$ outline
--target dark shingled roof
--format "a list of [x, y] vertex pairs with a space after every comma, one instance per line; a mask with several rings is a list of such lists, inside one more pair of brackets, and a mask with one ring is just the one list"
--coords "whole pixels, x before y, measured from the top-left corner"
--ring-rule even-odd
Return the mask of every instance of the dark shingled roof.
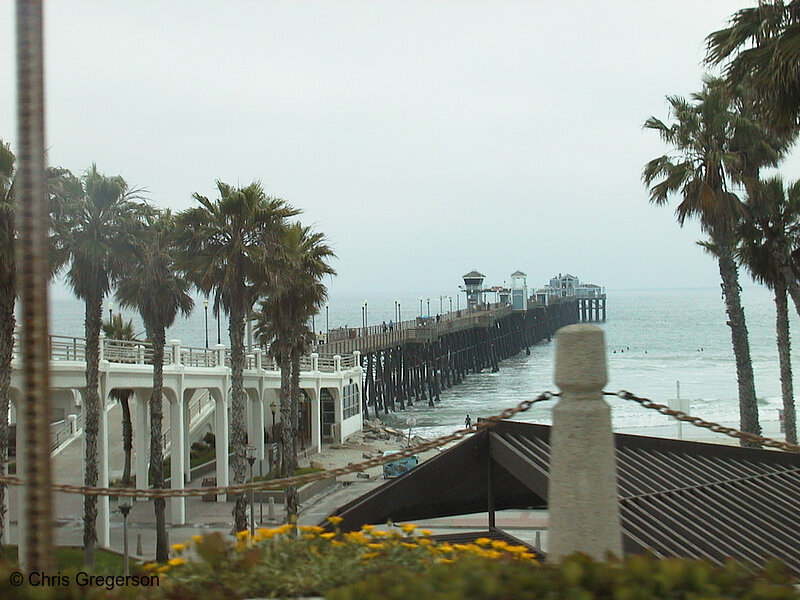
[[[673, 556], [703, 558], [719, 564], [731, 556], [751, 565], [761, 565], [769, 557], [781, 558], [795, 574], [800, 574], [800, 547], [793, 526], [800, 521], [800, 456], [784, 452], [619, 434], [615, 434], [620, 507], [624, 548], [627, 553], [649, 551], [660, 557]], [[343, 519], [341, 530], [359, 529], [362, 524], [406, 521], [487, 511], [490, 454], [493, 459], [492, 486], [496, 510], [547, 507], [550, 426], [503, 421], [492, 429], [482, 431], [424, 463], [402, 477], [388, 482], [336, 511]]]
[[486, 276], [482, 274], [475, 270], [472, 271], [462, 276], [464, 277], [461, 278], [483, 278]]

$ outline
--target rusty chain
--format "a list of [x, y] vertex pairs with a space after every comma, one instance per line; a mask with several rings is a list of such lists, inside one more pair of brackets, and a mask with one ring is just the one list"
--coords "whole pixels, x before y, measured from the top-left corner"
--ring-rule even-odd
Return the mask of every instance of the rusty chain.
[[[282, 489], [291, 486], [298, 486], [314, 481], [357, 472], [421, 452], [436, 448], [488, 428], [519, 413], [527, 411], [534, 404], [552, 399], [560, 394], [549, 392], [543, 392], [533, 399], [523, 401], [513, 408], [508, 408], [469, 427], [389, 455], [382, 456], [334, 469], [287, 478], [252, 482], [225, 486], [175, 489], [148, 489], [92, 487], [63, 484], [55, 484], [50, 487], [56, 492], [101, 496], [165, 498], [229, 494], [236, 494], [251, 491]], [[18, 477], [4, 476], [0, 478], [0, 485], [21, 485], [25, 482]]]
[[[520, 402], [517, 406], [505, 409], [498, 414], [484, 419], [468, 428], [464, 428], [413, 447], [409, 447], [389, 455], [385, 455], [343, 467], [293, 477], [224, 486], [174, 489], [89, 487], [66, 484], [52, 484], [52, 489], [57, 492], [101, 496], [165, 498], [229, 494], [234, 494], [250, 491], [282, 489], [291, 486], [299, 486], [314, 481], [358, 472], [402, 458], [436, 448], [486, 429], [529, 409], [533, 404], [557, 398], [561, 394], [545, 391], [533, 399]], [[800, 453], [800, 446], [745, 432], [702, 419], [635, 395], [625, 390], [614, 392], [603, 391], [603, 395], [616, 397], [636, 402], [645, 408], [654, 410], [666, 416], [739, 439], [789, 452]], [[12, 476], [1, 476], [0, 485], [24, 485], [22, 478]]]
[[671, 416], [682, 422], [686, 422], [698, 427], [705, 428], [717, 433], [721, 433], [737, 439], [755, 443], [763, 446], [780, 449], [787, 452], [800, 453], [800, 445], [793, 444], [741, 431], [731, 427], [724, 426], [714, 422], [706, 421], [698, 417], [694, 417], [684, 412], [672, 409], [667, 406], [652, 401], [646, 398], [639, 397], [625, 390], [621, 390], [617, 392], [602, 392], [607, 396], [616, 396], [622, 399], [636, 402], [645, 408], [654, 410], [666, 416]]

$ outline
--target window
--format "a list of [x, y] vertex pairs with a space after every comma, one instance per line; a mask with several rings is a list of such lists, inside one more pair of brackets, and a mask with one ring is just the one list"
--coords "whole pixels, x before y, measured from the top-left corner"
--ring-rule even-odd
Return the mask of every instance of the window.
[[348, 384], [343, 387], [343, 419], [347, 419], [360, 413], [360, 394], [358, 385], [354, 384]]

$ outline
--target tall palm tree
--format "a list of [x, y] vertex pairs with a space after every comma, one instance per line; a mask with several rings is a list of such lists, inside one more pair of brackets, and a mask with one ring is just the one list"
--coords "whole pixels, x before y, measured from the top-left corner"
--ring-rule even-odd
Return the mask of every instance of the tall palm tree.
[[781, 177], [773, 177], [762, 184], [750, 194], [747, 202], [749, 217], [742, 225], [739, 231], [740, 238], [739, 259], [748, 269], [755, 280], [764, 284], [773, 291], [776, 308], [776, 327], [786, 440], [792, 443], [797, 443], [796, 421], [790, 352], [790, 340], [787, 295], [787, 286], [778, 256], [784, 254], [787, 248], [796, 249], [798, 245], [797, 235], [800, 224], [800, 181], [796, 182], [786, 190]]
[[712, 33], [706, 38], [707, 50], [706, 63], [714, 65], [726, 63], [724, 74], [730, 84], [739, 85], [745, 82], [755, 91], [758, 109], [768, 116], [774, 124], [782, 129], [795, 130], [800, 122], [800, 71], [797, 66], [800, 62], [800, 0], [785, 1], [781, 0], [759, 0], [758, 5], [739, 10], [731, 18], [727, 27]]
[[752, 128], [751, 135], [756, 126], [734, 110], [734, 99], [719, 79], [706, 78], [702, 91], [692, 95], [691, 100], [673, 96], [667, 98], [673, 122], [669, 125], [654, 117], [648, 119], [643, 127], [656, 131], [664, 142], [673, 147], [673, 153], [656, 158], [647, 163], [643, 172], [643, 180], [650, 188], [650, 201], [663, 206], [674, 193], [682, 199], [676, 210], [678, 221], [682, 226], [689, 217], [698, 217], [702, 229], [710, 236], [717, 257], [736, 364], [740, 411], [740, 426], [744, 431], [756, 434], [760, 432], [754, 380], [747, 329], [741, 302], [737, 267], [734, 256], [736, 246], [735, 229], [746, 214], [744, 205], [731, 187], [742, 170], [746, 155], [731, 142], [741, 127]]
[[[280, 258], [280, 237], [286, 219], [300, 212], [280, 199], [267, 196], [259, 183], [255, 182], [243, 188], [236, 188], [218, 180], [219, 199], [213, 201], [199, 194], [193, 194], [199, 205], [178, 214], [178, 244], [181, 251], [180, 266], [197, 289], [208, 297], [213, 294], [215, 310], [221, 308], [229, 317], [229, 333], [231, 345], [231, 374], [232, 390], [231, 413], [231, 442], [233, 477], [235, 483], [244, 483], [247, 473], [246, 447], [247, 433], [245, 417], [246, 397], [243, 385], [245, 319], [250, 313], [260, 290], [279, 268]], [[236, 530], [241, 532], [247, 528], [245, 494], [238, 494], [233, 511]]]
[[[12, 190], [15, 158], [8, 145], [0, 141], [0, 476], [5, 476], [8, 454], [9, 429], [8, 424], [10, 401], [9, 391], [11, 379], [11, 363], [14, 343], [13, 336], [15, 324], [14, 308], [16, 295], [15, 280], [14, 246], [16, 235], [14, 216], [15, 209], [11, 194]], [[0, 546], [2, 543], [6, 512], [5, 485], [0, 485]]]
[[[162, 419], [163, 367], [167, 328], [173, 324], [178, 312], [188, 317], [193, 307], [193, 301], [189, 293], [191, 285], [179, 272], [175, 265], [175, 222], [170, 212], [165, 212], [149, 219], [146, 234], [141, 237], [136, 249], [137, 261], [122, 273], [117, 284], [116, 297], [122, 305], [138, 310], [144, 323], [147, 334], [153, 345], [153, 386], [149, 403], [151, 422], [150, 455], [149, 475], [154, 488], [164, 488]], [[154, 502], [156, 523], [156, 561], [165, 563], [168, 558], [168, 544], [166, 532], [165, 499], [159, 496]], [[173, 472], [173, 477], [182, 476]], [[180, 451], [173, 447], [173, 452]]]
[[[97, 441], [102, 404], [98, 394], [99, 376], [99, 335], [102, 323], [102, 301], [132, 258], [137, 239], [144, 227], [144, 217], [151, 210], [139, 200], [138, 191], [130, 189], [121, 176], [107, 177], [98, 171], [95, 164], [81, 178], [79, 187], [71, 186], [63, 201], [58, 219], [53, 219], [55, 246], [66, 259], [66, 280], [73, 291], [85, 304], [86, 384], [84, 433], [85, 443], [85, 485], [93, 487], [97, 485], [98, 473]], [[84, 499], [84, 536], [85, 564], [93, 565], [96, 537], [97, 496], [87, 495]]]
[[[16, 272], [14, 243], [17, 237], [17, 230], [15, 222], [15, 208], [13, 196], [15, 168], [15, 157], [8, 144], [0, 140], [0, 475], [5, 475], [8, 455], [8, 419], [10, 403], [9, 390], [12, 370], [11, 365], [14, 342], [16, 290]], [[47, 190], [49, 198], [51, 214], [58, 215], [65, 196], [70, 189], [74, 189], [76, 180], [68, 170], [59, 168], [47, 168]], [[51, 250], [49, 256], [51, 276], [63, 265], [63, 254], [57, 251], [51, 240]], [[2, 540], [6, 513], [5, 486], [0, 485], [0, 540]]]
[[[286, 228], [282, 240], [282, 245], [286, 260], [280, 276], [272, 279], [266, 291], [266, 298], [261, 302], [255, 330], [262, 342], [273, 341], [272, 354], [278, 357], [281, 365], [281, 445], [283, 449], [281, 464], [281, 475], [288, 476], [296, 471], [299, 439], [300, 397], [300, 358], [308, 349], [308, 339], [314, 334], [307, 324], [312, 315], [317, 313], [327, 298], [327, 291], [321, 280], [326, 275], [335, 275], [335, 271], [327, 262], [336, 255], [325, 242], [324, 235], [296, 222]], [[299, 499], [295, 486], [286, 489], [287, 516], [290, 522], [297, 513]]]
[[[112, 397], [119, 402], [122, 414], [122, 428], [124, 459], [122, 478], [122, 488], [131, 488], [131, 463], [133, 431], [130, 410], [129, 401], [133, 394], [133, 390], [116, 388], [110, 392]], [[102, 328], [103, 332], [108, 339], [131, 341], [136, 341], [132, 320], [124, 322], [121, 314], [111, 316], [111, 320], [103, 323]]]

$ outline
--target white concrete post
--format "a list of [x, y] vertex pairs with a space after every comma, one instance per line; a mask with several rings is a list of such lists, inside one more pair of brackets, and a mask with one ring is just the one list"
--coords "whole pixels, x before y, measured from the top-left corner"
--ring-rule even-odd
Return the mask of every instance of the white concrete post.
[[339, 372], [341, 371], [341, 356], [337, 354], [337, 355], [334, 356], [334, 371], [338, 373]]
[[255, 348], [254, 350], [256, 369], [260, 371], [262, 368], [262, 349], [260, 348]]
[[77, 415], [73, 414], [67, 415], [67, 419], [69, 427], [70, 436], [77, 434]]
[[104, 353], [105, 338], [105, 334], [101, 331], [99, 334], [99, 360], [101, 361], [105, 359]]
[[[228, 445], [229, 427], [228, 422], [227, 399], [224, 398], [216, 401], [215, 410], [215, 430], [216, 452], [216, 477], [218, 486], [227, 486], [229, 479]], [[222, 502], [226, 501], [226, 494], [221, 494], [217, 496], [217, 502]]]
[[217, 367], [225, 367], [225, 345], [219, 344], [214, 346], [217, 353]]
[[265, 404], [263, 398], [259, 398], [253, 403], [255, 412], [254, 419], [254, 428], [256, 436], [253, 442], [251, 442], [256, 448], [257, 460], [265, 460], [265, 453], [264, 432], [265, 426]]
[[[14, 505], [17, 515], [17, 538], [19, 562], [21, 569], [25, 569], [25, 559], [27, 555], [27, 526], [25, 510], [26, 486], [7, 486], [7, 497], [14, 493]], [[16, 468], [18, 477], [25, 477], [27, 458], [25, 451], [25, 420], [20, 418], [21, 410], [17, 410], [16, 447]], [[6, 512], [5, 531], [10, 530], [10, 511]]]
[[[108, 487], [109, 481], [108, 423], [107, 402], [107, 397], [105, 391], [101, 389], [100, 396], [102, 404], [100, 413], [99, 426], [99, 455], [98, 459], [99, 465], [98, 487]], [[109, 497], [104, 495], [97, 498], [98, 519], [97, 532], [99, 546], [107, 548], [110, 547], [110, 514]]]
[[601, 328], [591, 325], [580, 324], [561, 328], [556, 335], [555, 383], [561, 389], [561, 397], [552, 412], [553, 424], [550, 435], [548, 560], [556, 561], [579, 550], [598, 560], [605, 560], [607, 553], [622, 558], [622, 544], [615, 457], [610, 408], [603, 399], [602, 390], [607, 380], [604, 334]]
[[137, 364], [144, 364], [145, 361], [144, 356], [144, 346], [142, 345], [138, 345], [136, 346], [137, 354]]
[[[149, 459], [149, 434], [147, 392], [143, 391], [136, 391], [134, 395], [134, 443], [136, 487], [140, 489], [145, 489], [149, 487], [149, 477], [148, 473]], [[139, 499], [143, 500], [146, 498], [140, 497]]]
[[191, 431], [191, 416], [189, 412], [189, 402], [184, 402], [182, 406], [182, 410], [184, 437], [184, 482], [188, 484], [191, 480], [191, 456], [190, 452], [191, 446], [191, 439], [190, 435]]
[[316, 383], [314, 392], [316, 397], [312, 398], [311, 407], [311, 430], [312, 438], [311, 443], [312, 447], [316, 449], [316, 452], [322, 452], [321, 425], [321, 409], [320, 405], [321, 399], [321, 388], [318, 382]]
[[357, 350], [354, 350], [352, 354], [353, 354], [354, 360], [354, 365], [357, 369], [358, 368], [362, 365], [361, 364], [360, 360], [361, 352]]
[[173, 365], [179, 365], [181, 362], [181, 349], [180, 340], [175, 339], [169, 341], [169, 345], [171, 346], [172, 350], [172, 361], [171, 361]]
[[[170, 428], [171, 446], [170, 457], [171, 475], [170, 480], [172, 490], [183, 489], [184, 485], [184, 427], [182, 393], [180, 398], [174, 402], [170, 402]], [[173, 526], [185, 524], [185, 497], [176, 496], [170, 499], [171, 522]]]
[[313, 353], [310, 355], [312, 364], [311, 368], [312, 372], [318, 372], [319, 370], [319, 354], [317, 353]]

